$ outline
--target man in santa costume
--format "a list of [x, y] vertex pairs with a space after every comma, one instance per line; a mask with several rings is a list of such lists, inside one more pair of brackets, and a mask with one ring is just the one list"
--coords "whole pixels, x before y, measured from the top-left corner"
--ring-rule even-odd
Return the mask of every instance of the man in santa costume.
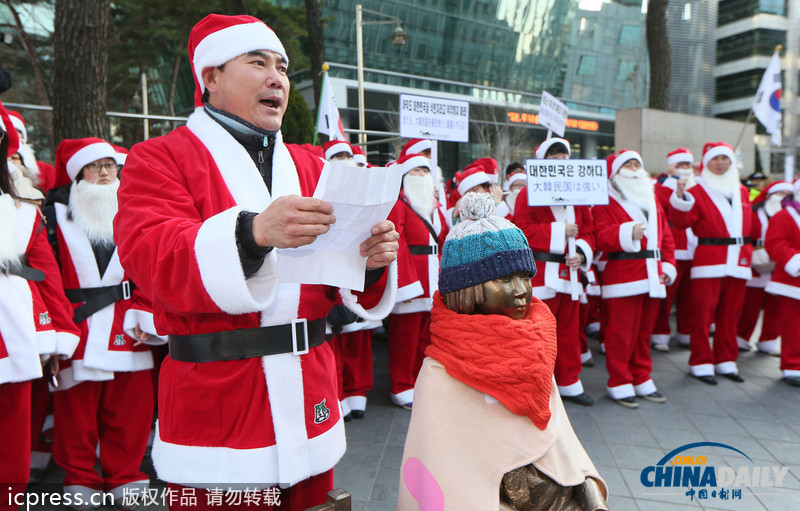
[[[154, 366], [150, 347], [144, 343], [159, 344], [148, 301], [140, 293], [122, 268], [113, 238], [113, 219], [118, 210], [116, 194], [119, 184], [116, 150], [105, 141], [95, 138], [63, 140], [56, 151], [56, 171], [69, 177], [71, 184], [51, 191], [50, 197], [54, 202], [55, 235], [66, 295], [74, 307], [74, 320], [81, 330], [80, 342], [71, 358], [61, 364], [58, 387], [54, 389], [54, 428], [53, 455], [56, 462], [65, 470], [64, 493], [88, 503], [102, 492], [110, 492], [114, 497], [116, 506], [121, 509], [130, 507], [122, 503], [123, 493], [144, 490], [149, 486], [149, 477], [140, 470], [148, 439], [153, 413], [152, 370]], [[96, 471], [98, 444], [101, 475]]]
[[515, 172], [507, 176], [506, 180], [503, 186], [504, 192], [503, 201], [497, 207], [497, 215], [503, 217], [508, 220], [513, 222], [513, 216], [516, 203], [521, 191], [526, 188], [526, 174], [524, 169], [520, 172]]
[[[667, 287], [667, 296], [661, 303], [659, 314], [651, 339], [654, 350], [668, 353], [671, 334], [670, 317], [672, 305], [676, 304], [676, 340], [681, 346], [689, 347], [689, 318], [692, 313], [688, 303], [691, 287], [690, 270], [697, 243], [697, 239], [690, 229], [680, 229], [670, 226], [675, 245], [675, 254], [677, 275], [674, 282]], [[658, 178], [655, 188], [656, 197], [664, 211], [668, 210], [670, 197], [681, 179], [689, 188], [695, 184], [693, 154], [687, 148], [681, 147], [668, 153], [667, 157], [668, 171]]]
[[22, 115], [18, 111], [9, 110], [8, 115], [19, 136], [19, 149], [14, 153], [9, 155], [9, 159], [23, 169], [25, 174], [33, 183], [38, 188], [45, 193], [55, 185], [55, 170], [53, 166], [45, 162], [37, 161], [33, 145], [28, 139], [28, 135], [26, 123]]
[[765, 236], [771, 218], [782, 209], [782, 201], [793, 194], [792, 185], [784, 181], [775, 181], [766, 187], [756, 199], [753, 204], [755, 231], [759, 235], [753, 239], [752, 270], [754, 275], [747, 281], [743, 307], [737, 330], [737, 343], [741, 351], [750, 351], [749, 341], [755, 329], [760, 313], [764, 310], [764, 315], [757, 348], [758, 352], [774, 356], [780, 356], [780, 347], [778, 341], [780, 336], [779, 323], [783, 320], [779, 314], [775, 297], [764, 290], [771, 277], [775, 264], [770, 258], [764, 247]]
[[353, 154], [353, 159], [357, 166], [362, 167], [367, 167], [368, 163], [365, 152], [361, 147], [357, 145], [352, 146]]
[[352, 162], [354, 157], [352, 147], [347, 141], [339, 140], [332, 140], [325, 143], [323, 147], [325, 158], [328, 161]]
[[793, 184], [793, 195], [784, 199], [783, 209], [775, 213], [770, 220], [766, 233], [765, 242], [766, 251], [775, 264], [770, 280], [765, 289], [774, 299], [776, 314], [780, 319], [777, 326], [782, 342], [780, 353], [781, 360], [782, 380], [793, 387], [800, 387], [800, 213], [800, 179], [796, 179]]
[[[555, 365], [555, 377], [561, 399], [590, 407], [595, 401], [585, 393], [579, 377], [582, 365], [578, 318], [580, 302], [571, 298], [570, 269], [589, 271], [594, 255], [594, 243], [592, 217], [588, 207], [574, 207], [575, 222], [567, 221], [567, 206], [529, 206], [527, 202], [527, 190], [524, 186], [520, 193], [521, 199], [516, 201], [514, 213], [515, 224], [525, 233], [537, 264], [538, 271], [532, 280], [533, 295], [547, 304], [557, 321], [558, 352]], [[549, 138], [536, 149], [536, 158], [560, 158], [569, 156], [569, 141], [559, 138]], [[576, 241], [576, 256], [568, 256], [568, 240], [571, 236]], [[560, 147], [548, 153], [555, 146]]]
[[458, 222], [459, 200], [467, 193], [491, 193], [491, 179], [484, 170], [483, 167], [472, 164], [461, 171], [456, 172], [451, 182], [452, 188], [447, 198], [449, 208], [446, 213], [447, 219], [451, 225]]
[[638, 408], [637, 396], [661, 404], [667, 400], [658, 390], [650, 375], [652, 364], [649, 348], [649, 340], [657, 317], [661, 299], [666, 297], [665, 284], [671, 283], [676, 275], [673, 242], [666, 215], [656, 200], [652, 180], [645, 170], [639, 153], [631, 150], [623, 150], [609, 156], [607, 160], [609, 176], [609, 204], [595, 206], [592, 211], [598, 250], [603, 252], [606, 262], [602, 279], [602, 295], [607, 311], [607, 321], [604, 333], [606, 364], [609, 374], [607, 389], [610, 397], [627, 408]]
[[[280, 483], [280, 509], [302, 510], [323, 503], [333, 484], [332, 469], [345, 451], [344, 425], [338, 405], [334, 355], [324, 340], [325, 319], [337, 298], [364, 319], [382, 319], [395, 302], [397, 233], [389, 220], [376, 224], [358, 249], [366, 265], [364, 293], [318, 285], [281, 283], [278, 268], [283, 251], [309, 245], [336, 221], [331, 203], [312, 197], [324, 162], [303, 148], [283, 143], [280, 130], [289, 95], [288, 58], [280, 40], [268, 26], [254, 17], [211, 14], [196, 24], [189, 37], [189, 54], [196, 83], [195, 110], [184, 127], [134, 146], [126, 162], [126, 175], [119, 192], [120, 212], [115, 219], [115, 232], [123, 265], [153, 302], [157, 331], [169, 335], [170, 353], [162, 365], [159, 384], [159, 416], [152, 453], [155, 471], [172, 486], [272, 488]], [[204, 489], [191, 490], [202, 503], [208, 495]], [[173, 502], [170, 509], [198, 509]]]
[[414, 384], [430, 341], [430, 312], [432, 305], [432, 297], [437, 288], [439, 269], [439, 251], [442, 242], [447, 233], [447, 226], [433, 194], [434, 188], [430, 160], [419, 154], [408, 154], [397, 161], [395, 165], [400, 165], [404, 174], [400, 198], [389, 216], [400, 234], [400, 247], [398, 253], [398, 283], [397, 302], [390, 317], [388, 330], [389, 346], [389, 369], [391, 384], [391, 400], [395, 405], [410, 409], [413, 401]]
[[[691, 375], [707, 384], [716, 385], [715, 372], [735, 382], [744, 382], [737, 369], [738, 349], [736, 339], [736, 328], [742, 308], [746, 282], [752, 276], [750, 265], [752, 251], [751, 238], [754, 229], [753, 214], [747, 190], [740, 182], [733, 148], [724, 142], [706, 143], [703, 150], [701, 174], [696, 185], [690, 188], [680, 180], [670, 198], [669, 217], [675, 228], [690, 228], [699, 239], [690, 274], [692, 280], [689, 306], [692, 313], [690, 327], [690, 349], [689, 370]], [[708, 332], [712, 323], [716, 325], [712, 350]]]

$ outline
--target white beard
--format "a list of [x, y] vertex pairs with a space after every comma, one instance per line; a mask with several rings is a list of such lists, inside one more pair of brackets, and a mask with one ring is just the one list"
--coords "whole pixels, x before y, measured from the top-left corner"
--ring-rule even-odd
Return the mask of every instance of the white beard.
[[113, 244], [113, 220], [118, 210], [117, 191], [119, 187], [119, 179], [107, 185], [92, 184], [82, 180], [71, 185], [69, 204], [69, 211], [75, 223], [82, 228], [91, 242], [98, 244]]
[[515, 209], [515, 204], [519, 196], [521, 189], [515, 189], [517, 190], [510, 191], [505, 198], [505, 200], [512, 214]]
[[732, 199], [734, 193], [738, 191], [741, 185], [739, 179], [739, 175], [736, 166], [732, 165], [723, 175], [716, 175], [706, 168], [702, 169], [701, 176], [704, 184], [710, 188], [720, 193], [728, 199]]
[[621, 191], [625, 198], [641, 209], [649, 212], [655, 208], [655, 196], [653, 183], [648, 173], [642, 168], [637, 171], [632, 171], [628, 169], [622, 169], [613, 177], [613, 181]]
[[44, 196], [41, 191], [35, 188], [35, 183], [28, 176], [25, 171], [25, 168], [10, 161], [8, 161], [8, 166], [10, 173], [11, 179], [17, 195], [20, 198], [35, 200], [43, 200]]
[[781, 201], [785, 198], [777, 195], [770, 195], [766, 200], [764, 206], [765, 210], [769, 217], [773, 216], [782, 209]]
[[39, 169], [37, 163], [35, 153], [31, 144], [21, 143], [17, 153], [21, 154], [23, 174], [31, 180], [35, 186], [39, 184]]
[[17, 243], [17, 225], [16, 221], [17, 209], [15, 201], [9, 193], [3, 193], [0, 197], [0, 268], [6, 268], [18, 262], [21, 255], [18, 250]]
[[676, 169], [674, 175], [679, 178], [686, 178], [687, 180], [686, 189], [690, 188], [696, 184], [695, 175], [693, 169]]
[[434, 195], [434, 185], [432, 176], [429, 174], [424, 176], [416, 176], [406, 175], [403, 180], [403, 190], [412, 208], [424, 217], [430, 219], [433, 213], [435, 196]]

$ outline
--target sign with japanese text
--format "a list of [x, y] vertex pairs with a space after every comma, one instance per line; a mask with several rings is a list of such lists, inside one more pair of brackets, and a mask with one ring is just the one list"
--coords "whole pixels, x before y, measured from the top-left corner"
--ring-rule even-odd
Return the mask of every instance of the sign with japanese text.
[[536, 159], [528, 159], [526, 162], [528, 205], [533, 206], [605, 205], [609, 204], [607, 167], [605, 160]]
[[401, 94], [399, 111], [400, 119], [400, 136], [407, 138], [425, 138], [433, 140], [456, 142], [469, 142], [469, 103], [465, 101], [457, 101], [438, 98]]
[[563, 103], [546, 91], [542, 91], [538, 120], [540, 124], [546, 127], [555, 133], [562, 137], [564, 136], [569, 108]]

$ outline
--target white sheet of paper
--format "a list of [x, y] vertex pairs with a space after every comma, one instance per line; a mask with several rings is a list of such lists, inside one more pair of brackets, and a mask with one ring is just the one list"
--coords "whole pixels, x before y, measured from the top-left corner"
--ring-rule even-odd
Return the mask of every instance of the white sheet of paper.
[[323, 168], [314, 196], [331, 203], [336, 220], [329, 232], [319, 237], [311, 244], [295, 249], [278, 249], [278, 273], [280, 281], [287, 283], [324, 284], [363, 292], [367, 258], [360, 256], [359, 245], [371, 236], [370, 228], [386, 219], [397, 201], [402, 179], [402, 172], [398, 165], [394, 168], [374, 167], [370, 168], [356, 167], [328, 161]]

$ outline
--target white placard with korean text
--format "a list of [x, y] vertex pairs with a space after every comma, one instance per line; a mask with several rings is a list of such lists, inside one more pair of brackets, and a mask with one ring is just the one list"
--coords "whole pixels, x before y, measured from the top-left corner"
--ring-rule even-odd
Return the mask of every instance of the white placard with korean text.
[[527, 159], [526, 164], [528, 205], [533, 206], [605, 205], [609, 204], [607, 166], [605, 160], [539, 159]]
[[564, 136], [569, 109], [565, 104], [546, 91], [542, 91], [540, 105], [538, 114], [539, 124], [544, 126], [561, 137]]
[[400, 121], [400, 136], [406, 138], [425, 138], [433, 140], [456, 142], [469, 142], [469, 103], [465, 101], [457, 101], [430, 97], [401, 94], [399, 111]]

